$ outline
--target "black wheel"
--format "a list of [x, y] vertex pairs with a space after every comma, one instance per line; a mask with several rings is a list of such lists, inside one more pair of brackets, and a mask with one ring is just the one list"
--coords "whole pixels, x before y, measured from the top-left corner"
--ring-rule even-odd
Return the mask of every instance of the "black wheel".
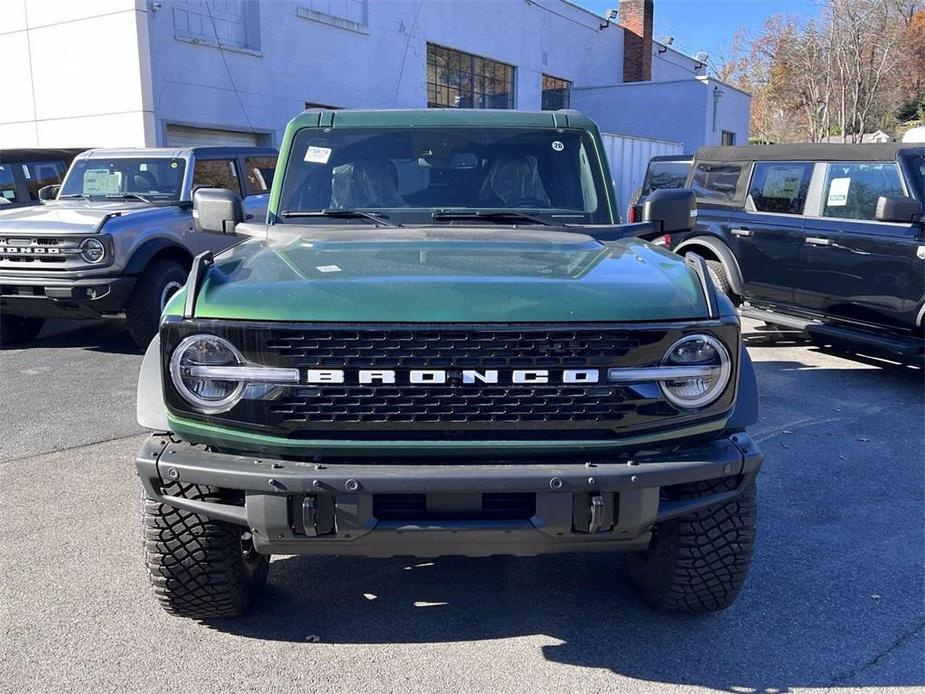
[[[750, 564], [756, 532], [757, 504], [754, 484], [734, 501], [657, 525], [648, 550], [627, 555], [626, 559], [629, 576], [648, 604], [658, 610], [675, 613], [703, 613], [725, 609], [731, 605], [740, 591]], [[677, 486], [667, 490], [671, 499], [686, 499], [733, 489], [737, 480], [729, 478]]]
[[[143, 496], [142, 514], [145, 562], [154, 594], [167, 612], [178, 616], [199, 619], [236, 617], [244, 613], [266, 582], [270, 557], [255, 552], [248, 528], [211, 519], [159, 503]], [[223, 499], [216, 488], [199, 485], [181, 485], [177, 483], [168, 488], [168, 493], [186, 498], [217, 502]]]
[[44, 325], [46, 319], [40, 318], [33, 318], [2, 314], [0, 314], [0, 345], [4, 346], [25, 343], [30, 341], [36, 337]]
[[133, 293], [125, 309], [128, 329], [133, 340], [141, 349], [145, 349], [157, 333], [161, 313], [171, 296], [183, 286], [187, 277], [187, 271], [177, 262], [169, 260], [157, 260], [148, 266], [137, 282]]

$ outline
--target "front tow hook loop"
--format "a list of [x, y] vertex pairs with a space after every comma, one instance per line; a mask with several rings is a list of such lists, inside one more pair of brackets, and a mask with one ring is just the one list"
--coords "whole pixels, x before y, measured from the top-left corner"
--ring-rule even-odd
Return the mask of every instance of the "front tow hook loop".
[[302, 506], [303, 523], [305, 534], [313, 537], [318, 535], [316, 516], [316, 498], [307, 495], [304, 500]]
[[605, 523], [604, 519], [605, 505], [604, 499], [601, 495], [591, 496], [589, 534], [595, 534], [603, 528]]

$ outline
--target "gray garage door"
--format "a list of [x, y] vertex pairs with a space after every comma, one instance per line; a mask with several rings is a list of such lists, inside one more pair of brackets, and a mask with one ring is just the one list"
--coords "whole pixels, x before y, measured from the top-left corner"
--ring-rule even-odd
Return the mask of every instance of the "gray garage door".
[[165, 146], [255, 146], [261, 144], [262, 135], [238, 131], [202, 128], [173, 125], [167, 125]]

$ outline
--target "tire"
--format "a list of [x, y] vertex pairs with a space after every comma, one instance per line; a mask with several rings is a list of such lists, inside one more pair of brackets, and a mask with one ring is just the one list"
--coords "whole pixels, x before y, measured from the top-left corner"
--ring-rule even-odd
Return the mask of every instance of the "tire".
[[[242, 615], [266, 583], [270, 557], [254, 551], [247, 528], [211, 519], [156, 502], [143, 496], [142, 518], [145, 562], [154, 594], [166, 612], [178, 616], [197, 619], [229, 618]], [[171, 495], [206, 501], [222, 501], [218, 489], [201, 485], [183, 485], [175, 483], [166, 489]]]
[[[657, 610], [673, 613], [705, 613], [725, 609], [733, 603], [743, 584], [750, 564], [756, 533], [757, 503], [754, 483], [733, 501], [657, 525], [651, 544], [646, 551], [627, 554], [626, 561], [630, 578], [646, 602]], [[684, 484], [668, 490], [672, 499], [692, 498], [734, 489], [736, 478]]]
[[156, 260], [147, 267], [139, 279], [125, 309], [128, 329], [133, 340], [139, 348], [145, 349], [157, 333], [161, 314], [167, 299], [185, 283], [188, 273], [180, 263], [169, 260]]
[[719, 292], [727, 296], [736, 306], [740, 301], [733, 291], [724, 266], [720, 261], [708, 260], [706, 262], [707, 268], [714, 285]]
[[45, 323], [45, 318], [35, 318], [18, 316], [12, 315], [0, 314], [0, 345], [6, 346], [29, 342], [36, 337], [41, 330]]

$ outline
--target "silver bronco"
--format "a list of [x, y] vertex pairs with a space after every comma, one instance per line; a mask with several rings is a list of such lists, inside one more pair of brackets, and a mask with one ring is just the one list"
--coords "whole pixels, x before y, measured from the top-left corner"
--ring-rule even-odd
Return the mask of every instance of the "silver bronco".
[[42, 206], [0, 211], [0, 342], [5, 345], [29, 341], [36, 336], [47, 318], [91, 318], [124, 312], [131, 337], [142, 348], [156, 335], [161, 308], [186, 279], [194, 256], [205, 251], [219, 252], [242, 240], [231, 227], [220, 233], [200, 228], [193, 215], [192, 194], [198, 188], [223, 188], [240, 197], [242, 219], [264, 222], [277, 153], [276, 149], [251, 147], [187, 147], [152, 149], [92, 149], [75, 158], [62, 184], [41, 189]]

